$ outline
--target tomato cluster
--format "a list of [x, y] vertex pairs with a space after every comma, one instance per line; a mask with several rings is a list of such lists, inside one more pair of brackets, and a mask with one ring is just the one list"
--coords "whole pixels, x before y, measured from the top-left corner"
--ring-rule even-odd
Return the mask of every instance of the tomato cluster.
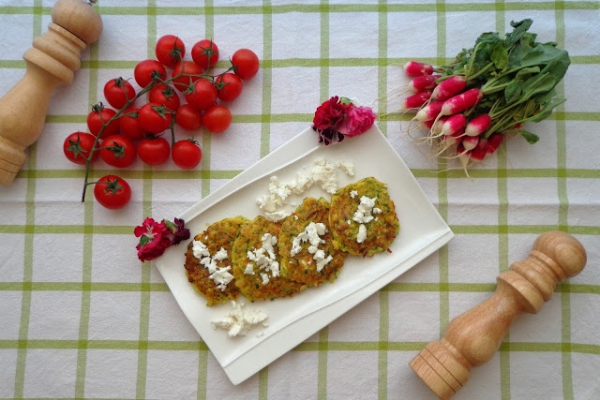
[[[219, 60], [219, 48], [212, 40], [204, 39], [194, 44], [189, 53], [191, 60], [186, 59], [186, 47], [182, 40], [174, 35], [165, 35], [157, 41], [155, 49], [156, 59], [143, 60], [134, 67], [133, 76], [138, 89], [128, 80], [121, 78], [112, 79], [105, 83], [103, 91], [107, 106], [101, 102], [93, 106], [87, 117], [88, 132], [73, 132], [64, 141], [63, 150], [69, 161], [89, 167], [99, 159], [116, 168], [128, 168], [138, 159], [150, 166], [161, 165], [171, 158], [176, 165], [183, 169], [194, 169], [202, 160], [202, 150], [193, 137], [175, 141], [174, 125], [192, 133], [201, 129], [214, 134], [221, 134], [231, 125], [232, 115], [227, 105], [242, 95], [243, 81], [253, 78], [259, 71], [259, 60], [256, 54], [248, 49], [238, 49], [230, 59], [230, 68], [217, 74], [212, 73]], [[108, 175], [97, 181], [94, 193], [99, 203], [108, 208], [121, 208], [128, 203], [131, 193], [129, 185], [121, 178], [115, 175]], [[164, 134], [170, 130], [171, 142], [164, 138]], [[137, 105], [138, 100], [144, 100], [143, 104]]]

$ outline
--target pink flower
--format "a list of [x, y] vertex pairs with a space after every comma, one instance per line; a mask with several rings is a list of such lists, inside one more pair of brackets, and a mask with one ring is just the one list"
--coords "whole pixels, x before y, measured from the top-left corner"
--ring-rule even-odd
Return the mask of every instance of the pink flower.
[[349, 137], [357, 136], [365, 132], [371, 128], [377, 116], [370, 107], [352, 107], [347, 114], [343, 124], [339, 129], [339, 132]]
[[364, 107], [356, 107], [349, 98], [343, 97], [333, 96], [318, 107], [314, 115], [312, 129], [318, 133], [320, 142], [328, 145], [332, 143], [341, 142], [346, 135], [350, 137], [359, 135], [370, 129], [376, 119], [376, 115], [370, 108]]
[[138, 251], [138, 258], [142, 261], [152, 260], [162, 255], [166, 249], [171, 245], [170, 232], [169, 230], [163, 222], [157, 222], [152, 218], [148, 217], [144, 221], [141, 226], [137, 226], [134, 230], [135, 237], [140, 237], [140, 241], [136, 247]]
[[141, 226], [137, 226], [134, 230], [135, 236], [140, 238], [139, 242], [136, 248], [138, 251], [138, 258], [142, 261], [152, 260], [162, 255], [169, 246], [178, 244], [181, 242], [190, 238], [190, 233], [189, 229], [185, 228], [185, 223], [183, 219], [174, 218], [174, 222], [164, 219], [160, 222], [156, 222], [153, 218], [148, 217], [143, 222]]

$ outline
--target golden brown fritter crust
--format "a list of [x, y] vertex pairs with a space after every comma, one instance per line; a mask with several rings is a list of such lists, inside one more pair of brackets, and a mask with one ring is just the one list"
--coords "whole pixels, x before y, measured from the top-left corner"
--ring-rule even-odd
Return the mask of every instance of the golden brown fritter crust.
[[[235, 284], [242, 295], [246, 297], [249, 301], [268, 300], [284, 297], [290, 297], [302, 291], [306, 286], [302, 284], [280, 276], [279, 271], [280, 258], [278, 254], [277, 243], [273, 244], [272, 257], [265, 251], [263, 255], [274, 260], [277, 264], [273, 271], [265, 267], [261, 268], [254, 259], [257, 250], [261, 252], [269, 246], [263, 248], [263, 240], [265, 236], [278, 238], [282, 224], [270, 221], [262, 216], [258, 216], [252, 221], [242, 226], [232, 248], [233, 274], [235, 278]], [[247, 273], [251, 270], [251, 274]]]
[[[323, 198], [317, 199], [309, 197], [288, 217], [283, 221], [279, 241], [279, 250], [281, 258], [281, 274], [285, 277], [305, 284], [309, 286], [319, 286], [326, 282], [333, 282], [338, 276], [348, 254], [335, 248], [332, 241], [333, 236], [330, 229], [328, 220], [330, 204]], [[322, 242], [318, 244], [317, 249], [311, 249], [311, 243], [307, 240], [305, 232], [307, 228], [315, 228], [312, 224], [323, 224], [326, 232], [320, 236]], [[315, 251], [322, 250], [322, 254], [326, 259], [331, 258], [324, 266], [319, 266], [314, 256]], [[298, 243], [301, 247], [300, 252], [294, 245], [294, 240], [298, 241], [298, 235], [305, 238], [303, 242]]]
[[200, 259], [194, 256], [193, 251], [193, 245], [194, 241], [198, 241], [203, 242], [212, 258], [222, 247], [228, 254], [228, 258], [223, 260], [216, 260], [217, 266], [224, 268], [232, 265], [231, 254], [232, 244], [237, 236], [242, 225], [250, 221], [243, 217], [233, 217], [224, 219], [211, 224], [206, 230], [196, 235], [193, 240], [189, 243], [186, 254], [185, 268], [189, 282], [193, 284], [195, 289], [207, 299], [207, 306], [211, 306], [217, 304], [236, 299], [239, 295], [239, 291], [233, 281], [226, 285], [225, 290], [221, 290], [211, 278], [208, 269], [200, 263]]
[[[394, 202], [390, 199], [387, 185], [372, 177], [368, 177], [339, 189], [332, 197], [329, 216], [329, 221], [333, 236], [333, 241], [336, 248], [354, 255], [369, 256], [388, 250], [390, 245], [394, 241], [400, 230], [400, 223], [395, 208]], [[369, 222], [362, 223], [355, 221], [355, 214], [358, 210], [363, 196], [376, 200], [373, 209], [380, 209], [381, 213], [371, 212], [373, 219]], [[366, 238], [361, 242], [357, 241], [361, 224], [366, 228]]]

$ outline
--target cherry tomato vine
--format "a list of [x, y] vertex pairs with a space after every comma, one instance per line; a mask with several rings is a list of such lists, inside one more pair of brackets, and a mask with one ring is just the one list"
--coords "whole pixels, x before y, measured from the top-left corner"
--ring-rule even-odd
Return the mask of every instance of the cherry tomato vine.
[[[106, 82], [103, 91], [107, 106], [102, 102], [93, 105], [86, 119], [89, 132], [74, 132], [65, 139], [63, 149], [65, 156], [72, 162], [85, 166], [83, 187], [81, 201], [84, 203], [88, 186], [95, 185], [94, 194], [97, 201], [106, 208], [119, 209], [129, 202], [132, 190], [127, 182], [115, 174], [106, 175], [94, 182], [90, 181], [91, 165], [100, 158], [108, 165], [117, 168], [126, 168], [132, 165], [138, 158], [147, 165], [160, 165], [171, 157], [177, 167], [187, 170], [195, 168], [202, 160], [202, 151], [193, 134], [201, 128], [213, 134], [221, 134], [231, 125], [232, 116], [227, 104], [238, 98], [243, 91], [243, 81], [253, 78], [259, 70], [259, 60], [255, 53], [248, 49], [238, 49], [230, 59], [230, 65], [225, 71], [217, 73], [212, 72], [219, 58], [219, 47], [210, 39], [199, 40], [192, 48], [190, 54], [192, 61], [185, 59], [186, 51], [184, 42], [175, 35], [166, 35], [158, 39], [155, 49], [156, 58], [140, 61], [133, 70], [133, 78], [140, 88], [138, 92], [128, 80], [119, 77]], [[193, 133], [191, 138], [176, 140], [175, 125]], [[146, 102], [139, 107], [134, 103], [141, 98], [147, 98]], [[170, 132], [170, 142], [162, 136]]]

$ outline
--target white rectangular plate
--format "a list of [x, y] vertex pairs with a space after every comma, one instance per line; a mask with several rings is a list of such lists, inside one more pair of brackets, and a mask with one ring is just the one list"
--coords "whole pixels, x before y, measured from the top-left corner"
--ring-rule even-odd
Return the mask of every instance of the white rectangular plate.
[[[335, 163], [342, 160], [355, 164], [355, 176], [350, 177], [340, 170], [338, 174], [339, 187], [366, 177], [372, 176], [388, 185], [390, 195], [395, 204], [401, 227], [400, 233], [390, 247], [391, 252], [378, 254], [370, 258], [348, 257], [340, 275], [334, 283], [306, 290], [292, 298], [246, 304], [244, 309], [260, 309], [268, 314], [268, 327], [259, 327], [252, 330], [246, 336], [228, 337], [226, 331], [213, 329], [210, 323], [212, 319], [221, 318], [232, 309], [230, 303], [207, 308], [205, 299], [197, 293], [187, 279], [184, 266], [187, 242], [169, 248], [154, 264], [162, 275], [184, 313], [200, 335], [234, 384], [242, 382], [299, 344], [437, 250], [453, 238], [453, 233], [426, 196], [408, 168], [377, 127], [373, 126], [369, 131], [358, 137], [346, 138], [343, 142], [327, 146], [319, 144], [316, 133], [309, 128], [271, 153], [192, 207], [182, 215], [193, 237], [205, 229], [208, 225], [221, 219], [240, 215], [252, 219], [261, 213], [256, 203], [257, 198], [268, 193], [269, 179], [274, 175], [282, 182], [290, 182], [300, 170], [310, 171], [319, 158]], [[300, 196], [289, 198], [290, 211], [307, 196], [331, 198], [323, 189], [316, 185]]]

